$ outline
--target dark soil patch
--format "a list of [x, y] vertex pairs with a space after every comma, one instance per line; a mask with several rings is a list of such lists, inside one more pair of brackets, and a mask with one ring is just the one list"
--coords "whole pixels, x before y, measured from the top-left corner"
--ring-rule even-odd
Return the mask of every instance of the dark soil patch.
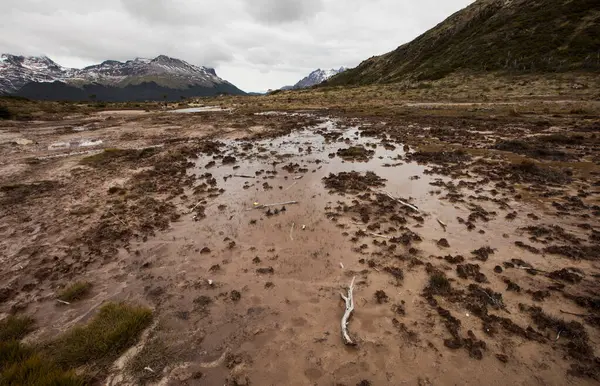
[[340, 149], [337, 151], [337, 155], [345, 160], [359, 161], [366, 162], [370, 160], [374, 155], [376, 151], [366, 149], [362, 146], [354, 146], [344, 149]]
[[560, 255], [576, 260], [580, 259], [585, 260], [597, 260], [600, 256], [599, 246], [583, 246], [563, 245], [561, 246], [551, 246], [544, 248], [544, 253]]
[[106, 149], [101, 153], [86, 157], [79, 162], [84, 165], [99, 169], [104, 168], [114, 168], [128, 164], [131, 166], [139, 167], [141, 163], [159, 153], [162, 150], [158, 148], [148, 148], [140, 150], [130, 149]]
[[470, 161], [472, 158], [468, 153], [462, 150], [456, 150], [452, 151], [420, 151], [406, 155], [407, 159], [421, 163], [431, 163], [438, 164], [442, 165], [450, 163], [461, 163], [466, 161]]
[[568, 282], [574, 284], [581, 282], [583, 278], [580, 274], [568, 269], [563, 269], [555, 271], [554, 271], [548, 274], [549, 277], [555, 280], [558, 280]]
[[333, 192], [340, 193], [362, 193], [369, 190], [372, 187], [381, 187], [385, 186], [385, 182], [386, 180], [379, 177], [373, 172], [366, 172], [364, 175], [355, 171], [351, 172], [343, 172], [336, 174], [331, 174], [327, 177], [322, 178], [326, 188]]
[[564, 184], [569, 183], [573, 180], [569, 175], [562, 171], [539, 165], [532, 161], [524, 160], [521, 164], [509, 166], [504, 172], [509, 175], [510, 179], [516, 182], [543, 183], [542, 184], [552, 183], [555, 184]]
[[395, 267], [387, 267], [383, 270], [386, 272], [392, 275], [398, 281], [399, 281], [403, 280], [404, 276], [402, 269]]
[[558, 345], [565, 350], [568, 355], [584, 364], [590, 364], [590, 362], [598, 363], [598, 359], [594, 356], [594, 350], [590, 343], [589, 337], [584, 327], [581, 323], [575, 321], [567, 322], [563, 320], [555, 318], [544, 313], [542, 309], [538, 307], [528, 307], [521, 304], [520, 307], [525, 312], [529, 313], [534, 323], [539, 329], [548, 333], [550, 339], [557, 341], [561, 338], [563, 343]]
[[27, 200], [50, 196], [49, 195], [61, 186], [61, 184], [55, 181], [40, 181], [27, 184], [22, 184], [6, 185], [0, 186], [0, 203], [2, 206], [7, 205], [17, 205], [27, 201]]
[[488, 246], [486, 246], [473, 251], [471, 253], [476, 256], [477, 259], [484, 262], [488, 260], [489, 256], [489, 255], [494, 254], [494, 250]]
[[374, 296], [376, 300], [379, 304], [387, 303], [389, 300], [389, 298], [387, 294], [382, 290], [379, 290], [375, 292]]
[[568, 154], [558, 149], [549, 147], [547, 144], [534, 141], [512, 140], [505, 140], [497, 143], [494, 148], [498, 150], [507, 151], [535, 158], [538, 158], [554, 160], [565, 160], [573, 157]]
[[445, 248], [449, 248], [450, 246], [450, 245], [447, 239], [443, 238], [437, 242], [438, 247]]
[[489, 282], [484, 274], [480, 272], [480, 265], [466, 264], [464, 265], [458, 265], [456, 269], [457, 274], [460, 278], [467, 279], [472, 279], [479, 283], [484, 283]]

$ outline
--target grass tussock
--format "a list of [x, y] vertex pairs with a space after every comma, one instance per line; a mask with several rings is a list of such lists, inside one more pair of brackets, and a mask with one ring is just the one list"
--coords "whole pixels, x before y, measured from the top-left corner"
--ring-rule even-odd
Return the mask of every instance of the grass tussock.
[[[139, 353], [128, 362], [127, 369], [136, 379], [139, 384], [147, 384], [151, 382], [159, 380], [162, 376], [162, 371], [170, 364], [173, 359], [173, 354], [165, 344], [163, 341], [155, 337], [147, 342]], [[154, 372], [145, 371], [146, 367], [152, 368]]]
[[429, 289], [432, 293], [437, 294], [446, 294], [452, 291], [450, 280], [449, 282], [448, 278], [444, 274], [439, 272], [435, 272], [430, 276], [429, 281]]
[[29, 317], [11, 316], [0, 322], [0, 385], [53, 386], [78, 386], [88, 383], [84, 375], [78, 375], [74, 369], [84, 365], [93, 364], [102, 367], [112, 362], [137, 340], [142, 331], [149, 325], [153, 316], [149, 309], [122, 304], [108, 303], [101, 308], [99, 312], [87, 325], [74, 328], [55, 340], [48, 343], [32, 346], [21, 343], [20, 340], [31, 331], [34, 321]]
[[150, 157], [160, 152], [155, 148], [148, 148], [139, 150], [131, 149], [127, 149], [107, 148], [103, 152], [83, 158], [80, 162], [83, 165], [98, 168], [108, 167], [116, 163], [131, 162], [136, 162]]
[[9, 316], [0, 323], [0, 385], [48, 385], [81, 386], [85, 382], [72, 371], [65, 371], [52, 362], [41, 357], [34, 348], [25, 345], [20, 342], [33, 328], [34, 320], [26, 316]]
[[24, 338], [27, 334], [33, 330], [34, 321], [31, 317], [25, 316], [17, 316], [11, 315], [6, 318], [0, 322], [0, 342], [18, 341]]
[[98, 362], [108, 363], [119, 357], [126, 349], [135, 343], [144, 329], [151, 323], [152, 317], [151, 310], [141, 307], [134, 307], [123, 304], [108, 303], [101, 308], [99, 312], [90, 323], [84, 326], [74, 328], [46, 346], [45, 350], [61, 367], [72, 368], [80, 366], [90, 362]]
[[86, 383], [82, 378], [76, 375], [74, 371], [65, 371], [58, 367], [53, 362], [46, 360], [35, 354], [30, 354], [32, 352], [19, 343], [13, 343], [16, 361], [2, 361], [2, 371], [0, 374], [0, 384], [5, 385], [50, 386], [81, 386]]
[[68, 302], [73, 302], [85, 298], [89, 293], [92, 287], [92, 284], [88, 282], [76, 282], [63, 290], [58, 294], [57, 299]]

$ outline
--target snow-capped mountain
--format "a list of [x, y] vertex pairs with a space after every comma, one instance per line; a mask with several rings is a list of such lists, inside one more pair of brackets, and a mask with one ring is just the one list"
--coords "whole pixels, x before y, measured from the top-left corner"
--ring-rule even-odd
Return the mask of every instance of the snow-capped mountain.
[[89, 66], [75, 72], [72, 77], [73, 81], [81, 80], [90, 81], [103, 84], [119, 86], [131, 84], [138, 84], [150, 80], [165, 86], [178, 86], [191, 84], [208, 86], [227, 82], [217, 76], [214, 69], [205, 67], [192, 65], [182, 60], [161, 55], [153, 59], [138, 58], [124, 62], [109, 60], [97, 65]]
[[110, 60], [80, 69], [64, 68], [45, 56], [39, 57], [27, 57], [3, 54], [0, 57], [0, 94], [25, 93], [29, 96], [32, 89], [37, 90], [44, 89], [44, 100], [52, 97], [48, 94], [50, 86], [46, 83], [60, 82], [63, 89], [67, 86], [81, 88], [85, 86], [104, 86], [110, 88], [125, 88], [131, 86], [141, 86], [145, 84], [153, 84], [161, 88], [182, 90], [206, 88], [200, 95], [212, 95], [222, 92], [238, 94], [244, 93], [230, 83], [217, 76], [214, 69], [190, 64], [182, 60], [162, 55], [152, 59], [138, 58], [124, 62]]
[[319, 84], [337, 74], [342, 72], [346, 70], [345, 66], [338, 69], [332, 69], [326, 70], [318, 69], [312, 72], [306, 77], [301, 80], [293, 86], [288, 86], [281, 88], [285, 90], [290, 89], [299, 89], [311, 87], [315, 85]]
[[5, 93], [10, 93], [18, 90], [27, 83], [32, 82], [50, 82], [62, 79], [66, 77], [70, 70], [62, 67], [44, 55], [39, 57], [32, 56], [28, 57], [5, 54], [0, 55], [0, 94]]

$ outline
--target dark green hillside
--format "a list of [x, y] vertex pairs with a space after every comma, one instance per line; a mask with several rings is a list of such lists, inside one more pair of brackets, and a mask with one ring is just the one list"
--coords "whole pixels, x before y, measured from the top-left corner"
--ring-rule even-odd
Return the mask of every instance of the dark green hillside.
[[513, 73], [539, 73], [577, 71], [600, 71], [600, 0], [480, 0], [456, 13], [437, 26], [412, 41], [387, 54], [366, 60], [356, 68], [331, 78], [326, 84], [333, 85], [387, 83], [409, 79], [424, 80], [438, 79], [458, 70], [479, 71], [501, 71]]

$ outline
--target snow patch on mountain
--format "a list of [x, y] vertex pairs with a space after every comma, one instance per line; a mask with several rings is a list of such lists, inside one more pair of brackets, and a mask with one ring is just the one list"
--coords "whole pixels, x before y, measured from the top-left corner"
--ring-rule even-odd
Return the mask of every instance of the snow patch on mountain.
[[299, 89], [311, 87], [321, 83], [342, 72], [346, 70], [345, 66], [338, 69], [325, 69], [327, 70], [318, 69], [312, 72], [306, 77], [301, 80], [293, 86], [287, 86], [281, 89]]
[[89, 66], [82, 69], [64, 68], [45, 56], [17, 56], [3, 53], [0, 57], [0, 94], [15, 92], [29, 82], [48, 82], [61, 81], [66, 83], [78, 85], [92, 83], [113, 86], [122, 86], [152, 81], [168, 87], [184, 87], [197, 85], [209, 87], [221, 84], [228, 84], [230, 83], [218, 77], [214, 69], [190, 64], [182, 60], [162, 55], [153, 59], [137, 58], [123, 62], [112, 60], [108, 60], [96, 65]]

